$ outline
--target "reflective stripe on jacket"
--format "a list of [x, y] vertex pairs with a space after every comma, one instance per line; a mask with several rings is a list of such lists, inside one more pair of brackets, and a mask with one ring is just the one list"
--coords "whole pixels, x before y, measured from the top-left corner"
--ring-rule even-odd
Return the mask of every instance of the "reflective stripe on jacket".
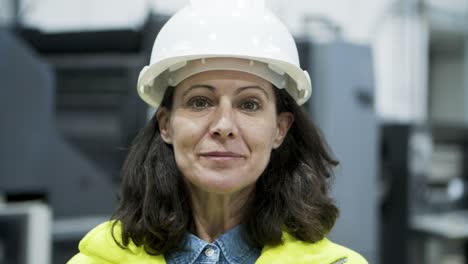
[[[315, 243], [309, 243], [298, 240], [284, 231], [283, 236], [284, 243], [275, 247], [265, 246], [262, 250], [260, 257], [257, 259], [256, 264], [367, 264], [367, 261], [360, 255], [352, 250], [334, 243], [325, 238]], [[71, 259], [67, 264], [115, 264], [119, 263], [132, 264], [142, 263], [157, 264], [164, 264], [166, 263], [163, 255], [153, 256], [146, 253], [142, 247], [137, 247], [134, 243], [130, 242], [127, 248], [123, 249], [116, 244], [111, 234], [112, 221], [108, 221], [99, 225], [89, 232], [81, 241], [79, 245], [80, 252]], [[120, 225], [116, 225], [114, 230], [116, 239], [120, 241], [121, 233]]]

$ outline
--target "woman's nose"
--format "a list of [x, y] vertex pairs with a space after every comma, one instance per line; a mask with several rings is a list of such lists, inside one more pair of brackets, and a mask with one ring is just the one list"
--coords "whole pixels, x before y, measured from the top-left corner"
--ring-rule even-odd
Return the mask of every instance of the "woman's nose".
[[221, 101], [218, 106], [214, 115], [210, 128], [210, 133], [212, 137], [222, 140], [231, 139], [236, 137], [238, 133], [238, 129], [234, 117], [234, 111], [232, 107], [231, 102], [227, 101]]

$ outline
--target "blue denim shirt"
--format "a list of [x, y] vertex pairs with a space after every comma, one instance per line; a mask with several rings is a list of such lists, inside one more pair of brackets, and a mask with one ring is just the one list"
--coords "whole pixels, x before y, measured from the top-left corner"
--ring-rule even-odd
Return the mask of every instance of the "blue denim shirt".
[[166, 254], [165, 257], [167, 264], [197, 264], [201, 263], [206, 264], [253, 264], [260, 255], [260, 249], [251, 246], [243, 240], [241, 233], [242, 229], [242, 226], [237, 226], [219, 237], [212, 243], [209, 243], [188, 232], [181, 245], [185, 250], [173, 251]]

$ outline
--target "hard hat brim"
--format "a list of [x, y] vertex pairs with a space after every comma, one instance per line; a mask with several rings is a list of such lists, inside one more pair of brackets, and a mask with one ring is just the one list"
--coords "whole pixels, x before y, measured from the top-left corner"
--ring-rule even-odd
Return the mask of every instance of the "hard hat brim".
[[302, 105], [311, 95], [312, 88], [309, 74], [298, 67], [287, 62], [268, 58], [252, 57], [251, 56], [215, 54], [205, 55], [182, 56], [167, 58], [148, 66], [144, 67], [140, 73], [137, 86], [137, 90], [140, 97], [147, 103], [153, 107], [158, 108], [162, 100], [164, 93], [167, 88], [167, 84], [164, 82], [158, 82], [158, 77], [164, 72], [175, 65], [183, 63], [192, 60], [214, 58], [236, 58], [256, 61], [265, 63], [272, 66], [278, 71], [287, 74], [295, 83], [295, 85], [289, 85], [286, 89], [290, 95], [294, 98], [298, 105]]

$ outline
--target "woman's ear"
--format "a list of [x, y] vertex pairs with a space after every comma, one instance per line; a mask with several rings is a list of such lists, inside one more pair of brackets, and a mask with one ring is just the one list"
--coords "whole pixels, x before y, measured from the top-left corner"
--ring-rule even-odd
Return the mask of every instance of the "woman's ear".
[[278, 115], [277, 126], [277, 131], [276, 136], [273, 143], [273, 149], [276, 149], [281, 146], [282, 143], [294, 121], [294, 115], [290, 112], [282, 112]]
[[161, 137], [165, 143], [170, 144], [172, 144], [172, 132], [170, 124], [170, 112], [165, 108], [161, 108], [157, 111], [156, 116], [158, 123]]

